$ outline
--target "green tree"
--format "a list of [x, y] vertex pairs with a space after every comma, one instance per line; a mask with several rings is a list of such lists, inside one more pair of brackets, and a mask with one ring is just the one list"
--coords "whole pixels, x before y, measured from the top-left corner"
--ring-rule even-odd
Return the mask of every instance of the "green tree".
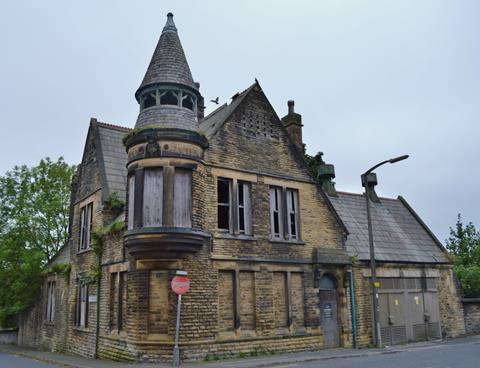
[[465, 226], [459, 213], [455, 228], [450, 228], [450, 235], [446, 242], [446, 246], [450, 253], [454, 255], [455, 259], [454, 269], [462, 285], [462, 294], [467, 297], [480, 297], [480, 233], [470, 221]]
[[17, 166], [0, 178], [0, 278], [2, 286], [0, 290], [0, 325], [6, 325], [12, 316], [21, 310], [29, 306], [35, 298], [40, 287], [42, 270], [67, 240], [69, 215], [70, 188], [74, 167], [69, 165], [61, 158], [54, 162], [47, 158], [41, 160], [38, 166], [30, 168], [26, 166]]

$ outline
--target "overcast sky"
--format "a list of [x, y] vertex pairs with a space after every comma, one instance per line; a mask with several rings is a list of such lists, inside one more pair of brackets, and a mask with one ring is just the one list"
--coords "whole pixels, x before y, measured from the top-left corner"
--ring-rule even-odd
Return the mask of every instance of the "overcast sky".
[[[310, 154], [323, 150], [325, 161], [335, 164], [337, 189], [361, 193], [360, 174], [378, 162], [396, 155], [411, 154], [409, 160], [377, 169], [379, 195], [393, 197], [403, 195], [442, 241], [448, 236], [448, 228], [455, 224], [457, 212], [480, 227], [480, 123], [480, 1], [455, 0], [301, 1], [262, 0], [222, 1], [127, 1], [111, 0], [55, 1], [17, 0], [3, 3], [0, 18], [0, 122], [1, 126], [0, 175], [17, 164], [35, 165], [43, 157], [64, 156], [69, 163], [80, 163], [90, 117], [133, 128], [139, 109], [133, 95], [142, 79], [165, 21], [167, 12], [172, 11], [195, 80], [201, 83], [201, 92], [207, 101], [218, 96], [225, 103], [235, 92], [245, 89], [257, 78], [280, 117], [286, 114], [287, 99], [295, 99], [297, 111], [303, 115], [304, 139]], [[208, 102], [208, 111], [215, 107]]]

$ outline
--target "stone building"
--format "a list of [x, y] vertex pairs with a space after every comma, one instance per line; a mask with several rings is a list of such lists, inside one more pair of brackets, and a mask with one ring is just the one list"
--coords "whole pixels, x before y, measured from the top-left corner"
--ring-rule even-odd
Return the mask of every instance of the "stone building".
[[[70, 235], [60, 258], [71, 267], [69, 274], [59, 272], [59, 267], [52, 267], [38, 304], [21, 317], [21, 344], [116, 360], [151, 361], [171, 359], [175, 327], [176, 296], [170, 289], [170, 281], [177, 270], [187, 271], [191, 282], [190, 291], [183, 297], [180, 339], [181, 358], [188, 360], [266, 352], [285, 352], [371, 344], [371, 330], [368, 256], [365, 252], [365, 212], [359, 195], [336, 192], [332, 182], [333, 166], [322, 166], [317, 178], [311, 176], [303, 158], [302, 121], [291, 100], [288, 104], [288, 114], [280, 120], [257, 81], [205, 117], [203, 99], [189, 69], [172, 16], [168, 14], [166, 23], [144, 78], [135, 95], [141, 109], [133, 130], [91, 119], [82, 160], [73, 184]], [[419, 300], [433, 311], [422, 309], [422, 321], [413, 320], [397, 311], [393, 318], [382, 316], [384, 340], [393, 343], [441, 336], [453, 336], [464, 332], [462, 317], [450, 263], [442, 246], [405, 201], [377, 198], [373, 208], [375, 231], [383, 287], [381, 301], [386, 310]], [[425, 323], [424, 313], [431, 313], [430, 320]]]

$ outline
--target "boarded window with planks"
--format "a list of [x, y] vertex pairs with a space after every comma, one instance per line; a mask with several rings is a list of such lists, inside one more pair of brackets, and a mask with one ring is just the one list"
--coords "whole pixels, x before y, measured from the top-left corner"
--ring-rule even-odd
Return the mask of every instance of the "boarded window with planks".
[[191, 227], [191, 201], [192, 195], [191, 180], [192, 176], [190, 171], [175, 169], [174, 188], [174, 226], [183, 227]]
[[158, 227], [162, 226], [163, 214], [163, 170], [159, 167], [154, 169], [149, 169], [145, 170], [144, 175], [143, 209], [143, 227]]
[[135, 176], [133, 175], [129, 177], [128, 182], [128, 218], [127, 229], [130, 230], [134, 228], [134, 208], [135, 186]]

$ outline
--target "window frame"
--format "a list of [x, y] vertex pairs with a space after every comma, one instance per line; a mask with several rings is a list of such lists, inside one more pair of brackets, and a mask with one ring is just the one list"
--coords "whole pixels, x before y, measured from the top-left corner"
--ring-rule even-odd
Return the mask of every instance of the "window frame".
[[[252, 183], [250, 182], [233, 178], [217, 177], [217, 231], [224, 233], [228, 233], [232, 235], [249, 236], [253, 236], [252, 206], [251, 193]], [[219, 182], [228, 182], [228, 187], [229, 199], [228, 203], [224, 202], [219, 202], [218, 194]], [[228, 223], [228, 229], [219, 227], [219, 207], [228, 207], [228, 212], [229, 216]], [[242, 205], [240, 200], [242, 195], [243, 201]], [[243, 230], [242, 228], [242, 216], [243, 218]], [[239, 194], [241, 190], [243, 194]], [[241, 215], [243, 211], [243, 216]]]
[[80, 219], [79, 234], [79, 238], [78, 251], [81, 252], [90, 249], [92, 232], [93, 228], [93, 201], [88, 203], [80, 208]]
[[77, 308], [76, 319], [76, 326], [79, 327], [84, 328], [88, 327], [88, 321], [89, 303], [88, 298], [89, 300], [89, 291], [88, 284], [80, 282], [79, 284], [77, 296], [77, 303], [76, 310]]
[[53, 323], [55, 319], [55, 306], [56, 302], [55, 298], [56, 292], [55, 293], [56, 286], [56, 282], [54, 281], [48, 281], [47, 284], [47, 294], [46, 315], [46, 321], [50, 323]]
[[[300, 216], [299, 193], [298, 189], [286, 187], [282, 187], [277, 185], [270, 185], [269, 190], [270, 216], [270, 237], [271, 241], [302, 242], [300, 220]], [[278, 231], [275, 231], [277, 226], [278, 224]]]

